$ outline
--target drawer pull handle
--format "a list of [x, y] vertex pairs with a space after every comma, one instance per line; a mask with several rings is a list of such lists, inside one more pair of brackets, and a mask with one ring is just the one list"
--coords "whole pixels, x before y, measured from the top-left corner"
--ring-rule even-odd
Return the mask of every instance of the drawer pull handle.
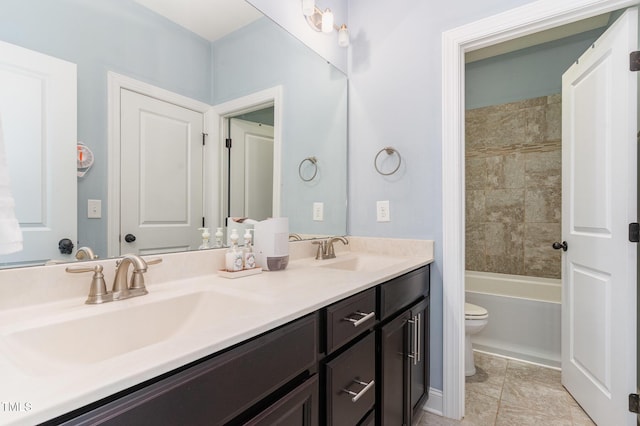
[[362, 317], [358, 319], [357, 320], [352, 318], [347, 317], [343, 318], [344, 321], [348, 321], [352, 323], [354, 327], [357, 327], [375, 316], [375, 311], [369, 313], [365, 313], [358, 311], [353, 314], [354, 315], [358, 315]]
[[343, 389], [343, 393], [344, 392], [352, 396], [351, 400], [355, 403], [356, 402], [368, 391], [374, 386], [374, 380], [372, 380], [368, 383], [360, 381], [361, 380], [354, 379], [353, 382], [360, 385], [364, 386], [364, 388], [358, 392], [355, 392], [347, 389]]

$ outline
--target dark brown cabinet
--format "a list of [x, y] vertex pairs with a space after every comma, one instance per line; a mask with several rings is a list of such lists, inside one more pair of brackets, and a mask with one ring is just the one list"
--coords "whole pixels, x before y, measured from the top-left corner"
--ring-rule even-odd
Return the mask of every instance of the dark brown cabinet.
[[[376, 409], [378, 413], [378, 425], [411, 425], [414, 415], [421, 407], [428, 396], [429, 382], [429, 300], [428, 296], [429, 286], [428, 274], [422, 273], [418, 270], [389, 283], [394, 289], [387, 292], [395, 306], [409, 306], [397, 312], [383, 311], [387, 318], [376, 331], [379, 350], [379, 366], [377, 379], [379, 384], [378, 399], [379, 403]], [[406, 292], [401, 291], [401, 283], [406, 283], [408, 288]], [[380, 304], [385, 305], [382, 298]]]

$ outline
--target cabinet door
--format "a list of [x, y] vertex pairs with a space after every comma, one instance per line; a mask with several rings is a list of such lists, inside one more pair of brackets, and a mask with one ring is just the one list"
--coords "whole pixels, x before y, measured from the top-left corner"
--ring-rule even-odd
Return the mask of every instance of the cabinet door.
[[428, 396], [429, 382], [429, 299], [425, 299], [417, 305], [411, 309], [411, 319], [409, 324], [410, 338], [409, 353], [411, 356], [409, 361], [411, 373], [411, 389], [410, 394], [412, 412], [419, 410]]
[[409, 425], [410, 419], [409, 382], [409, 362], [407, 347], [410, 342], [408, 330], [408, 322], [411, 318], [411, 312], [407, 310], [395, 319], [378, 330], [380, 354], [379, 377], [379, 397], [380, 405], [377, 410], [380, 419], [378, 424], [385, 425]]
[[245, 424], [248, 426], [269, 426], [273, 425], [284, 426], [316, 426], [318, 423], [318, 379], [315, 374], [314, 376], [290, 392], [250, 421]]

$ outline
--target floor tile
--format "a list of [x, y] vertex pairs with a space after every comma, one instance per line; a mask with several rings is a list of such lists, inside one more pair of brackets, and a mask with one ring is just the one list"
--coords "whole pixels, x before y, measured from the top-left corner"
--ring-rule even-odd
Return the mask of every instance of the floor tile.
[[542, 425], [549, 426], [572, 426], [572, 421], [570, 417], [559, 417], [536, 410], [531, 410], [502, 401], [500, 404], [496, 421], [496, 426], [538, 426]]
[[466, 417], [460, 421], [448, 419], [426, 412], [414, 422], [414, 426], [540, 426], [596, 426], [561, 384], [561, 375], [560, 371], [527, 363], [476, 352], [475, 357], [477, 374], [466, 378], [465, 391]]
[[466, 394], [480, 394], [490, 396], [497, 399], [501, 397], [502, 388], [507, 367], [507, 360], [502, 358], [496, 357], [481, 353], [475, 352], [476, 375], [466, 378]]

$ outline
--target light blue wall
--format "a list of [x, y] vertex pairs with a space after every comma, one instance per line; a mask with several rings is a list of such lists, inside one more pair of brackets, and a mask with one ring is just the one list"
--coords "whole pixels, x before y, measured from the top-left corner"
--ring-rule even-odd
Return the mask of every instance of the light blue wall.
[[[283, 86], [282, 185], [281, 215], [290, 217], [290, 232], [318, 234], [346, 234], [346, 183], [347, 91], [347, 77], [268, 18], [261, 18], [253, 23], [212, 44], [213, 103], [217, 104], [278, 85]], [[298, 166], [303, 159], [314, 155], [318, 160], [318, 176], [311, 182], [305, 183], [298, 177]], [[312, 219], [312, 202], [324, 202], [324, 221], [315, 223]]]
[[466, 109], [470, 109], [516, 101], [555, 94], [561, 92], [561, 78], [565, 70], [604, 32], [605, 28], [590, 31], [555, 41], [467, 64], [465, 77], [466, 101]]
[[[436, 248], [435, 261], [432, 267], [431, 356], [431, 386], [442, 390], [442, 214], [441, 69], [442, 65], [441, 54], [442, 32], [529, 2], [529, 0], [455, 0], [444, 2], [417, 0], [349, 0], [349, 23], [352, 41], [349, 70], [349, 230], [352, 235], [434, 239]], [[390, 177], [382, 177], [374, 171], [373, 160], [376, 152], [389, 145], [398, 149], [404, 159], [401, 171]], [[391, 223], [377, 223], [375, 214], [376, 200], [390, 200]]]
[[[0, 0], [0, 39], [15, 44], [60, 58], [77, 64], [78, 82], [78, 138], [93, 150], [96, 160], [88, 174], [78, 182], [78, 223], [79, 245], [89, 245], [102, 257], [106, 257], [107, 204], [107, 71], [114, 71], [205, 102], [210, 102], [211, 78], [210, 43], [157, 15], [130, 0]], [[102, 219], [87, 219], [87, 199], [102, 199]]]

